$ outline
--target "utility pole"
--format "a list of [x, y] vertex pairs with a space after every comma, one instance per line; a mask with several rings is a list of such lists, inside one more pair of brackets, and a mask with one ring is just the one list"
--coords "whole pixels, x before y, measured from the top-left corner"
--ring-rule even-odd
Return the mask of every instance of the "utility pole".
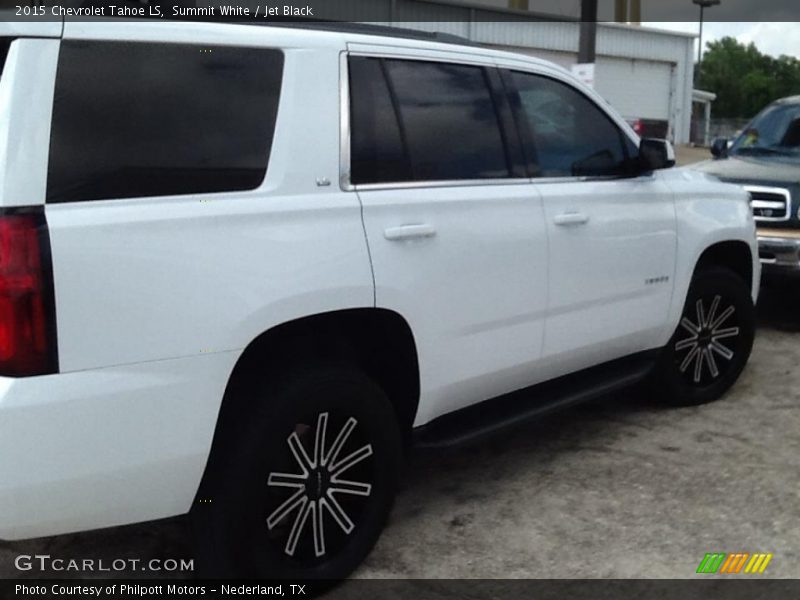
[[702, 56], [703, 42], [704, 9], [719, 5], [722, 0], [692, 0], [692, 2], [700, 7], [699, 30], [698, 53], [697, 66], [695, 72], [695, 84], [699, 85]]
[[640, 25], [642, 18], [641, 4], [641, 0], [631, 0], [630, 15], [629, 22], [636, 25]]
[[615, 15], [614, 20], [618, 23], [629, 23], [637, 25], [641, 25], [641, 0], [630, 0], [630, 5], [628, 0], [615, 0]]
[[628, 0], [615, 0], [615, 22], [620, 23], [627, 23], [628, 19]]
[[595, 79], [596, 44], [598, 0], [581, 0], [581, 15], [578, 57], [578, 64], [572, 66], [572, 73], [588, 86], [594, 87]]
[[581, 64], [594, 63], [596, 59], [596, 40], [597, 28], [598, 0], [581, 0], [581, 16], [578, 61]]

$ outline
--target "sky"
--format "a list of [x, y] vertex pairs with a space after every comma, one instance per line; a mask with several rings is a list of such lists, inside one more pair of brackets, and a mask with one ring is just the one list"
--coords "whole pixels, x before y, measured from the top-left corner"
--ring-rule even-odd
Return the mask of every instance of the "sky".
[[[753, 42], [762, 53], [768, 54], [776, 57], [784, 54], [800, 58], [800, 23], [794, 22], [706, 22], [704, 25], [703, 40], [704, 49], [706, 43], [727, 36], [731, 36], [746, 44]], [[696, 22], [642, 22], [644, 26], [694, 33], [698, 33], [700, 25]]]

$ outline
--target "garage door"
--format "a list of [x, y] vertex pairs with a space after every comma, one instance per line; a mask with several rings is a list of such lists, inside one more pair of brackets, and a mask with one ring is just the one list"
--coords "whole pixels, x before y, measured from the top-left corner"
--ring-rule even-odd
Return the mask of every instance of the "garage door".
[[626, 118], [658, 119], [666, 121], [670, 120], [670, 112], [673, 75], [673, 67], [670, 63], [605, 57], [598, 57], [595, 76], [595, 89], [605, 98]]

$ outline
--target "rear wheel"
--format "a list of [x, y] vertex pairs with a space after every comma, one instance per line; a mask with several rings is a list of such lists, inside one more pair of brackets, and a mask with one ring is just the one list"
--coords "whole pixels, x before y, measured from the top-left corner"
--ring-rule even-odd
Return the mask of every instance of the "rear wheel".
[[392, 407], [384, 392], [365, 375], [342, 369], [316, 369], [296, 373], [279, 383], [268, 383], [252, 391], [254, 405], [263, 407], [253, 415], [234, 444], [224, 450], [224, 458], [213, 461], [213, 471], [206, 474], [200, 500], [194, 512], [195, 531], [199, 540], [198, 563], [209, 575], [265, 578], [334, 579], [344, 578], [364, 560], [382, 531], [393, 501], [401, 454], [400, 435]]
[[692, 281], [679, 325], [662, 354], [657, 371], [657, 391], [666, 402], [677, 405], [701, 404], [718, 399], [736, 382], [749, 357], [754, 339], [755, 325], [755, 311], [748, 287], [737, 274], [725, 269], [716, 268], [698, 271]]

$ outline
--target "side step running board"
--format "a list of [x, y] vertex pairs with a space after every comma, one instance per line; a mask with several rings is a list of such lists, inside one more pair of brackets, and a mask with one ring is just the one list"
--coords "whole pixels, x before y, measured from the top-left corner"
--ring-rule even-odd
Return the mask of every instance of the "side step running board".
[[439, 418], [426, 425], [415, 429], [413, 435], [414, 448], [422, 450], [450, 448], [489, 437], [500, 431], [525, 424], [545, 415], [572, 406], [602, 397], [640, 382], [653, 371], [658, 353], [650, 351], [601, 365], [474, 405]]

